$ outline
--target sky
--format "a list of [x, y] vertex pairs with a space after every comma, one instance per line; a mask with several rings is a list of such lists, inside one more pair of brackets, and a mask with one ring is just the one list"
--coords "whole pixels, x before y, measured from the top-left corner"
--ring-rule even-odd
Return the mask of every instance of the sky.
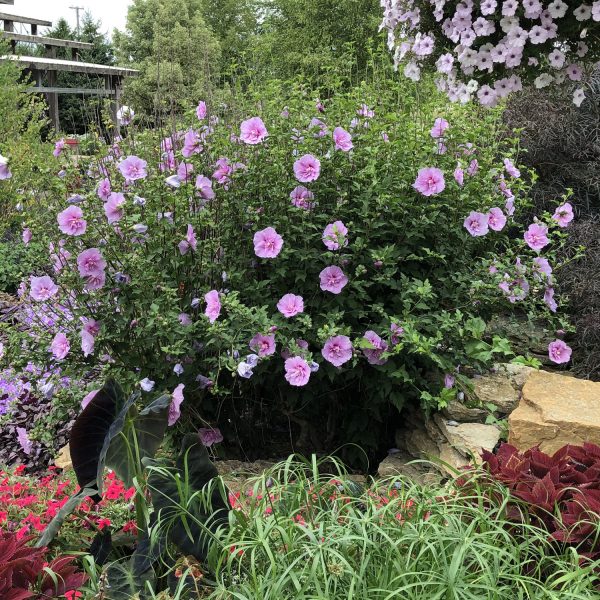
[[42, 19], [55, 22], [61, 17], [66, 18], [71, 26], [76, 26], [76, 12], [68, 7], [75, 6], [80, 6], [91, 12], [95, 20], [100, 20], [102, 24], [101, 30], [105, 33], [111, 33], [113, 28], [124, 29], [125, 25], [128, 5], [132, 4], [131, 0], [14, 0], [14, 5], [6, 5], [0, 4], [0, 12], [4, 12], [22, 16], [36, 17]]

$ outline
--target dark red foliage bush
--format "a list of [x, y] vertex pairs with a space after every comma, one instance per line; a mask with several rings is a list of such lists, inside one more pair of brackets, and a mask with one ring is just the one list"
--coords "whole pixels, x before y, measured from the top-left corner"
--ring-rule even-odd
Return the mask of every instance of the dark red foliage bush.
[[[5, 532], [0, 532], [0, 599], [5, 600], [19, 600], [64, 597], [67, 592], [80, 588], [87, 579], [87, 575], [79, 571], [74, 562], [74, 556], [62, 556], [55, 558], [49, 565], [46, 560], [46, 548], [33, 548], [28, 543], [34, 538], [28, 537], [18, 538], [16, 534]], [[54, 572], [55, 580], [44, 570], [45, 566]]]
[[[484, 468], [493, 478], [506, 486], [514, 497], [524, 502], [529, 516], [539, 525], [544, 526], [555, 541], [575, 546], [580, 554], [595, 560], [600, 558], [600, 446], [586, 442], [581, 446], [566, 445], [551, 456], [534, 448], [521, 453], [515, 447], [503, 443], [496, 454], [484, 451], [482, 455]], [[523, 515], [516, 505], [511, 507], [509, 516], [516, 519]]]

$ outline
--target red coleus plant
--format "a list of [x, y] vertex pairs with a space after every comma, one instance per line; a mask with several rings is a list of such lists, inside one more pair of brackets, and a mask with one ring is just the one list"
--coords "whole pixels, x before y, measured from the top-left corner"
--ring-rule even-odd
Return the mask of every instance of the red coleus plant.
[[[544, 526], [555, 541], [575, 546], [581, 555], [594, 559], [600, 558], [600, 446], [585, 442], [582, 446], [566, 445], [551, 456], [540, 451], [538, 447], [522, 452], [508, 444], [503, 444], [495, 455], [486, 451], [482, 452], [483, 466], [492, 477], [506, 486], [514, 497], [526, 503], [529, 515], [534, 517], [538, 524]], [[513, 506], [508, 516], [516, 518], [522, 513]]]
[[[84, 584], [87, 579], [87, 575], [78, 570], [74, 562], [75, 558], [71, 556], [60, 556], [48, 563], [46, 559], [47, 548], [33, 548], [29, 544], [33, 537], [23, 537], [18, 539], [16, 533], [0, 532], [0, 599], [5, 600], [23, 600], [31, 598], [63, 598], [68, 594], [74, 592]], [[54, 577], [47, 571], [53, 571]]]

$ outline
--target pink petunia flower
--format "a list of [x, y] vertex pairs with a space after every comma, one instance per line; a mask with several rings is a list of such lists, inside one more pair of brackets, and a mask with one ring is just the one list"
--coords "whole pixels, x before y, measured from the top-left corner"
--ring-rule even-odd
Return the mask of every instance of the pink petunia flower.
[[281, 298], [277, 304], [277, 307], [280, 313], [284, 315], [286, 318], [290, 318], [304, 311], [304, 302], [302, 297], [294, 294], [288, 293]]
[[81, 277], [86, 277], [102, 273], [106, 267], [106, 262], [98, 248], [90, 248], [80, 253], [77, 258], [78, 269]]
[[211, 324], [215, 322], [218, 317], [219, 317], [221, 309], [221, 304], [218, 291], [216, 290], [210, 290], [204, 297], [207, 304], [205, 311], [205, 315], [208, 317]]
[[538, 252], [551, 242], [547, 237], [548, 229], [546, 226], [536, 223], [532, 223], [524, 235], [525, 241], [530, 248], [537, 252]]
[[427, 167], [419, 170], [417, 177], [413, 185], [414, 188], [424, 196], [431, 196], [441, 193], [445, 188], [445, 184], [443, 172], [439, 169], [434, 167]]
[[310, 154], [305, 154], [295, 162], [293, 167], [295, 176], [297, 180], [303, 183], [314, 181], [318, 179], [320, 174], [320, 161], [314, 156]]
[[558, 224], [561, 228], [567, 227], [574, 218], [573, 208], [571, 204], [568, 202], [558, 207], [557, 207], [552, 217]]
[[197, 107], [196, 111], [196, 115], [199, 120], [203, 120], [206, 118], [207, 114], [207, 107], [206, 102], [202, 101], [200, 101]]
[[172, 398], [169, 406], [168, 419], [168, 427], [173, 426], [177, 422], [181, 415], [180, 407], [184, 399], [183, 392], [185, 385], [180, 383], [175, 389], [172, 394]]
[[178, 245], [179, 250], [181, 255], [185, 255], [190, 249], [196, 252], [197, 246], [197, 242], [194, 229], [192, 225], [188, 223], [187, 230], [186, 239], [181, 241]]
[[71, 205], [57, 215], [57, 221], [61, 232], [67, 235], [75, 236], [79, 236], [84, 234], [88, 225], [83, 217], [83, 212], [79, 206]]
[[211, 200], [215, 198], [215, 193], [212, 187], [212, 181], [208, 178], [202, 175], [197, 175], [195, 186], [198, 191], [199, 195], [203, 198], [207, 200]]
[[285, 378], [290, 385], [298, 387], [306, 385], [310, 379], [311, 369], [308, 363], [301, 357], [296, 356], [287, 359], [284, 364], [285, 370]]
[[124, 195], [121, 193], [113, 193], [110, 194], [108, 201], [104, 205], [104, 211], [109, 224], [117, 223], [122, 218], [124, 213], [123, 208], [126, 202]]
[[255, 145], [263, 142], [266, 137], [268, 137], [268, 132], [264, 123], [260, 117], [254, 117], [241, 122], [240, 133], [240, 139], [245, 143], [251, 145]]
[[352, 137], [350, 133], [341, 127], [336, 127], [333, 132], [333, 138], [335, 145], [335, 150], [341, 150], [345, 152], [349, 151], [353, 148]]
[[108, 200], [112, 190], [110, 181], [108, 178], [104, 178], [99, 182], [97, 190], [97, 194], [100, 199], [104, 201]]
[[442, 118], [436, 118], [433, 126], [430, 132], [431, 137], [435, 139], [440, 138], [444, 136], [445, 132], [449, 127], [448, 121]]
[[497, 207], [493, 207], [488, 213], [488, 224], [491, 229], [495, 231], [501, 231], [504, 227], [507, 221], [507, 217], [506, 217], [501, 209]]
[[147, 162], [144, 160], [134, 155], [130, 155], [119, 163], [118, 168], [124, 178], [128, 181], [134, 181], [146, 178], [148, 174], [147, 171]]
[[557, 339], [550, 343], [548, 347], [548, 351], [549, 357], [551, 361], [557, 364], [564, 364], [569, 362], [572, 354], [572, 349], [562, 340]]
[[53, 339], [51, 344], [50, 349], [53, 355], [57, 360], [61, 360], [65, 358], [68, 354], [70, 349], [70, 345], [68, 339], [62, 332], [58, 332]]
[[322, 238], [324, 245], [330, 250], [335, 251], [348, 244], [347, 236], [348, 230], [342, 221], [336, 221], [335, 222], [327, 225], [323, 233]]
[[59, 289], [58, 287], [49, 276], [36, 277], [32, 276], [30, 279], [30, 295], [34, 301], [46, 301], [53, 297], [57, 294]]
[[373, 330], [367, 330], [363, 337], [372, 344], [373, 348], [363, 349], [363, 352], [369, 363], [373, 365], [382, 365], [388, 361], [380, 357], [388, 348], [388, 344], [378, 335]]
[[275, 336], [271, 335], [256, 334], [250, 341], [249, 344], [250, 349], [252, 350], [261, 357], [268, 356], [274, 354], [276, 349]]
[[256, 232], [253, 239], [254, 245], [254, 250], [257, 257], [264, 258], [274, 258], [278, 256], [281, 251], [283, 244], [283, 238], [278, 234], [274, 228], [268, 227], [263, 230]]
[[339, 294], [348, 282], [348, 278], [339, 266], [328, 266], [320, 272], [320, 288], [324, 291], [328, 291], [334, 294]]
[[327, 341], [326, 341], [322, 350], [322, 356], [329, 362], [335, 366], [338, 367], [351, 360], [353, 351], [351, 340], [347, 336], [341, 335], [330, 337]]
[[488, 227], [489, 223], [489, 216], [480, 212], [472, 211], [464, 222], [464, 226], [470, 234], [473, 237], [486, 235], [489, 231]]

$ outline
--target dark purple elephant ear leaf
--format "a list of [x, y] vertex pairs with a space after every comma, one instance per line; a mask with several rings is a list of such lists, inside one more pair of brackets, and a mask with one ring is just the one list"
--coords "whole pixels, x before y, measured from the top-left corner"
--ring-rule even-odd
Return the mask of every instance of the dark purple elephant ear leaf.
[[76, 420], [70, 433], [70, 452], [74, 470], [77, 478], [78, 483], [81, 488], [96, 484], [98, 469], [99, 457], [108, 432], [118, 413], [123, 402], [123, 391], [115, 381], [109, 380], [96, 394]]

